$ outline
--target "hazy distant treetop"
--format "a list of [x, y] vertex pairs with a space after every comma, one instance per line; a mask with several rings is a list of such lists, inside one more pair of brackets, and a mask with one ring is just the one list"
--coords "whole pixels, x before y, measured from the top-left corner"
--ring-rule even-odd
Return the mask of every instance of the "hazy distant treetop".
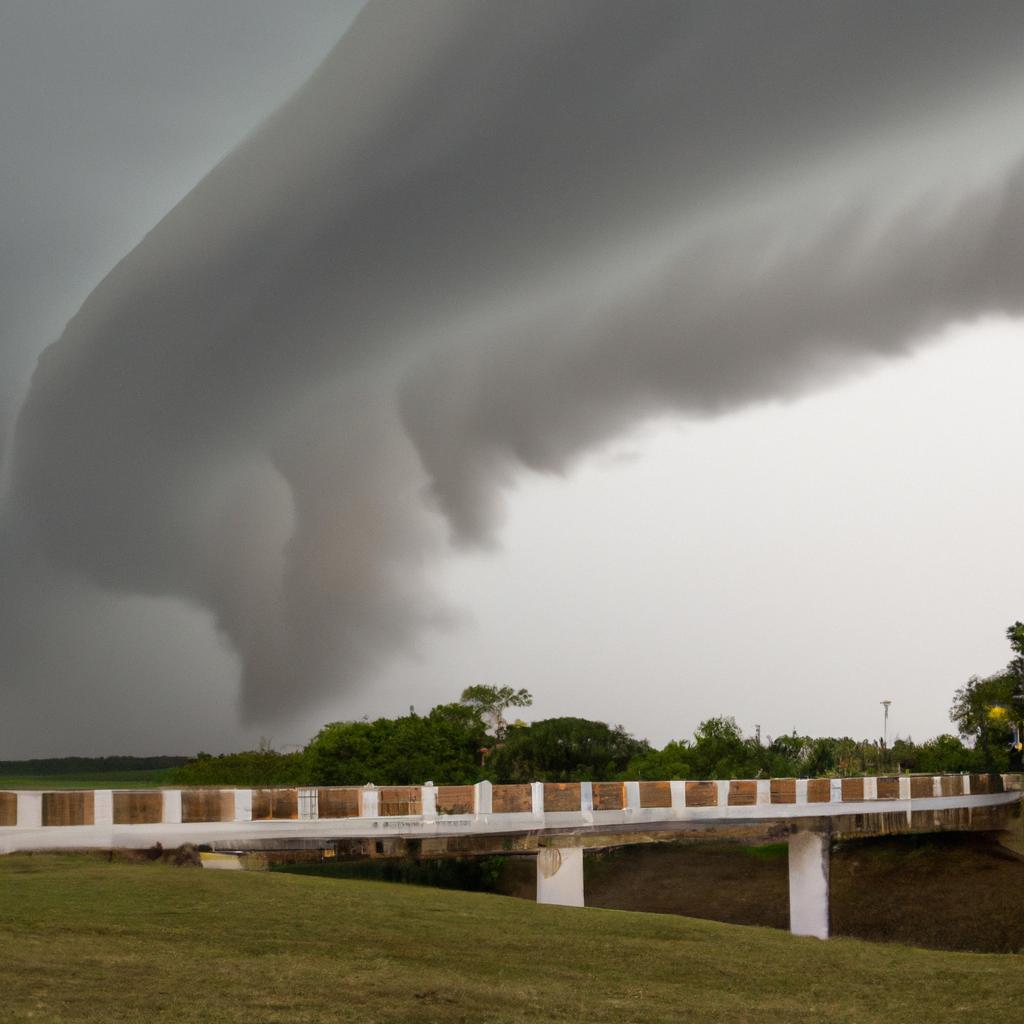
[[461, 694], [460, 702], [477, 711], [498, 738], [502, 738], [508, 729], [504, 713], [509, 707], [526, 707], [532, 705], [533, 699], [531, 694], [524, 688], [516, 690], [508, 686], [499, 687], [482, 684], [466, 687]]

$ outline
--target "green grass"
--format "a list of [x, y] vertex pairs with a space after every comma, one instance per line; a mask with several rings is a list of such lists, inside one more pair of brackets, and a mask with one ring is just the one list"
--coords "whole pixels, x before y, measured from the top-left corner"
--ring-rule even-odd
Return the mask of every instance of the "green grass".
[[129, 770], [107, 773], [101, 772], [87, 773], [78, 773], [71, 775], [0, 775], [0, 790], [120, 789], [128, 788], [156, 787], [168, 784], [167, 779], [172, 769], [155, 769], [153, 770]]
[[1024, 959], [1018, 956], [946, 953], [841, 939], [825, 943], [767, 929], [747, 928], [667, 916], [541, 906], [498, 896], [272, 873], [213, 872], [54, 855], [0, 857], [0, 993], [4, 1021], [290, 1024], [331, 1021], [502, 1024], [524, 1021], [615, 1024], [693, 1021], [903, 1022], [1000, 1020], [1024, 993]]

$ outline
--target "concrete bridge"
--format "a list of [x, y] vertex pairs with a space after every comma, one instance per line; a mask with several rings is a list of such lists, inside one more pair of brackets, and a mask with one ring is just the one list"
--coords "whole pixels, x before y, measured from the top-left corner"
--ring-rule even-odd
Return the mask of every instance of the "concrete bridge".
[[315, 850], [332, 857], [448, 857], [504, 853], [536, 856], [538, 902], [583, 907], [583, 850], [667, 840], [681, 836], [752, 843], [787, 842], [789, 846], [790, 928], [794, 934], [828, 938], [829, 854], [831, 840], [918, 832], [1004, 830], [1020, 812], [1019, 776], [965, 775], [822, 779], [546, 783], [460, 786], [229, 788], [0, 792], [0, 854], [21, 850], [174, 847], [188, 842], [224, 852]]

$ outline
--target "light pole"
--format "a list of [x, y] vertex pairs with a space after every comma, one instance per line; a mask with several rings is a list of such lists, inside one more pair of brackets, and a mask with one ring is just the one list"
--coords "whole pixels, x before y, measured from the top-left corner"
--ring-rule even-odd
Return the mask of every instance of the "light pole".
[[884, 708], [883, 739], [883, 749], [887, 749], [887, 727], [890, 704], [892, 704], [892, 699], [885, 699], [880, 702]]

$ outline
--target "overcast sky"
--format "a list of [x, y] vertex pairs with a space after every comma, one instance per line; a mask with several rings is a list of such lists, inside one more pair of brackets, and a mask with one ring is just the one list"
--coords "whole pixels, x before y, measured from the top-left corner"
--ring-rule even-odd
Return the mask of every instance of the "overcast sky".
[[475, 682], [508, 683], [535, 693], [534, 717], [571, 713], [620, 723], [660, 744], [714, 714], [735, 714], [746, 731], [879, 735], [881, 698], [893, 698], [892, 729], [919, 739], [946, 730], [953, 689], [1006, 663], [1005, 626], [1024, 615], [1020, 381], [1024, 379], [1024, 9], [1018, 3], [381, 3], [296, 1], [0, 0], [0, 438], [4, 486], [0, 538], [0, 757], [241, 749], [267, 736], [278, 746], [303, 743], [323, 721], [428, 708]]

